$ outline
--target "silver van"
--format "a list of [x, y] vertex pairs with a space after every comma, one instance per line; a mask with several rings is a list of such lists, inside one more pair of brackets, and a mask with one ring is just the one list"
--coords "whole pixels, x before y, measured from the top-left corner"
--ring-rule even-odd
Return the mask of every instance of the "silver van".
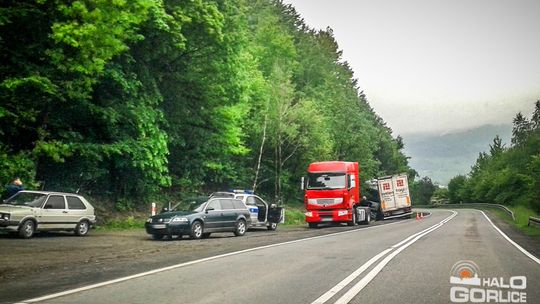
[[36, 231], [72, 231], [79, 236], [83, 236], [87, 234], [92, 226], [96, 223], [96, 218], [93, 207], [85, 198], [78, 194], [41, 191], [21, 191], [0, 203], [0, 230], [16, 233], [22, 238], [31, 238]]

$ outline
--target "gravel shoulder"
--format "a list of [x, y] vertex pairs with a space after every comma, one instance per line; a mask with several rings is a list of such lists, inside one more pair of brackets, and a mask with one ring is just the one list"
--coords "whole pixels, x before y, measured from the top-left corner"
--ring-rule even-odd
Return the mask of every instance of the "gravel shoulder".
[[[27, 240], [19, 239], [6, 234], [0, 234], [1, 261], [0, 266], [0, 303], [10, 303], [117, 278], [198, 259], [250, 248], [354, 229], [361, 229], [368, 226], [347, 227], [342, 225], [338, 227], [332, 226], [315, 229], [304, 227], [291, 227], [279, 226], [275, 232], [264, 229], [252, 229], [243, 237], [234, 237], [232, 233], [214, 233], [209, 239], [191, 240], [187, 238], [157, 241], [152, 239], [143, 229], [120, 231], [92, 231], [85, 237], [77, 237], [69, 233], [55, 233], [37, 234], [34, 238]], [[385, 224], [396, 220], [370, 223], [370, 226]]]

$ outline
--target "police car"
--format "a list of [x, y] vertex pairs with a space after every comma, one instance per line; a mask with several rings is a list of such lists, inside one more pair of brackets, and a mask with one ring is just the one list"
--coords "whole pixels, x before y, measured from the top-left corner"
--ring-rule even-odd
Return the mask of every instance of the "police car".
[[251, 221], [251, 227], [267, 227], [268, 230], [275, 230], [278, 224], [284, 222], [284, 208], [278, 207], [274, 204], [268, 204], [251, 190], [231, 190], [224, 192], [216, 192], [211, 195], [211, 197], [233, 197], [244, 202], [249, 209]]

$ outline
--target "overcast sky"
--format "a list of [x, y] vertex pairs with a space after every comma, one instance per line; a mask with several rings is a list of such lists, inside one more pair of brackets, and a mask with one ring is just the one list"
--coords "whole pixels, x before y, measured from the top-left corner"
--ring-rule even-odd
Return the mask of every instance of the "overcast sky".
[[540, 99], [540, 0], [394, 0], [283, 0], [292, 4], [310, 27], [320, 29], [331, 27], [343, 53], [344, 60], [349, 62], [371, 105], [393, 130], [395, 135], [416, 132], [446, 132], [457, 129], [465, 129], [485, 124], [508, 124], [519, 110], [528, 115], [532, 112], [535, 100]]

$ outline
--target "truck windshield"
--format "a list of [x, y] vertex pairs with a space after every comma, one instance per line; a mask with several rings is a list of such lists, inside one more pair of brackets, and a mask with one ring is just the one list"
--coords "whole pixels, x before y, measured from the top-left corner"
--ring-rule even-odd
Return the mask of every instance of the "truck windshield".
[[346, 187], [346, 177], [345, 173], [337, 173], [309, 173], [308, 176], [307, 189], [342, 189]]

